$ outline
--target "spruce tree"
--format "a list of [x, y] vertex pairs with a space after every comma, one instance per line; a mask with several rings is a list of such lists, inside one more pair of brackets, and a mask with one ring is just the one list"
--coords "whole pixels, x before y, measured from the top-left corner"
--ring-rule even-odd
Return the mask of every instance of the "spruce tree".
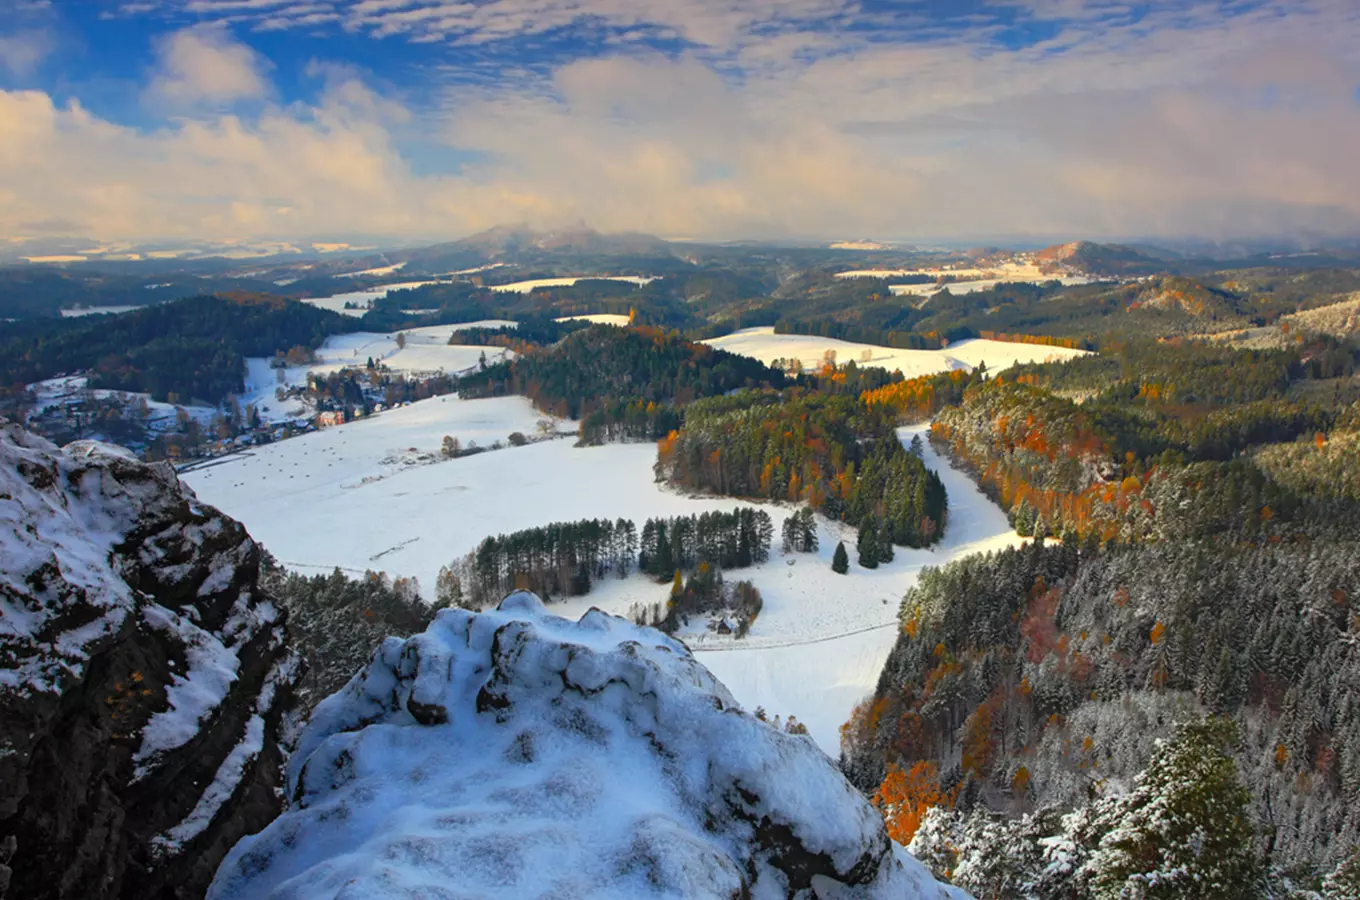
[[811, 506], [805, 506], [798, 514], [798, 522], [800, 531], [801, 551], [809, 553], [816, 552], [819, 548], [819, 540], [817, 532], [815, 514]]
[[838, 543], [833, 555], [832, 568], [833, 572], [844, 575], [847, 574], [849, 566], [848, 554], [843, 541]]
[[878, 560], [882, 563], [891, 563], [895, 557], [892, 536], [892, 530], [888, 522], [880, 522], [877, 531], [877, 548]]
[[876, 524], [874, 519], [870, 517], [865, 519], [859, 530], [856, 543], [858, 562], [861, 567], [872, 569], [877, 568], [879, 563], [879, 551]]
[[1235, 725], [1224, 718], [1183, 725], [1174, 740], [1161, 746], [1138, 778], [1134, 790], [1098, 813], [1100, 844], [1084, 868], [1095, 897], [1110, 900], [1130, 896], [1183, 900], [1244, 900], [1259, 897], [1259, 866], [1252, 843], [1252, 829], [1249, 810], [1250, 794], [1242, 784], [1230, 753], [1238, 739]]

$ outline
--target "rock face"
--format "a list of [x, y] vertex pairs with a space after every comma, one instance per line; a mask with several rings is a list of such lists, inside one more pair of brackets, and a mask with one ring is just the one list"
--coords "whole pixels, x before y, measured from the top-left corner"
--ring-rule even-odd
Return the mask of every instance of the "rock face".
[[368, 667], [317, 708], [288, 767], [289, 810], [260, 834], [243, 839], [224, 861], [208, 895], [213, 900], [273, 898], [493, 898], [882, 898], [927, 900], [963, 896], [941, 886], [887, 837], [880, 817], [808, 737], [784, 734], [746, 713], [684, 646], [660, 633], [593, 610], [576, 623], [547, 615], [537, 598], [521, 591], [490, 613], [444, 610], [421, 636], [385, 641]]
[[255, 589], [258, 549], [238, 523], [199, 503], [168, 466], [143, 465], [118, 448], [86, 442], [62, 449], [0, 419], [0, 846], [13, 849], [0, 855], [0, 896], [11, 898], [201, 897], [220, 859], [242, 835], [262, 828], [281, 808], [276, 727], [298, 666], [286, 648], [282, 613]]

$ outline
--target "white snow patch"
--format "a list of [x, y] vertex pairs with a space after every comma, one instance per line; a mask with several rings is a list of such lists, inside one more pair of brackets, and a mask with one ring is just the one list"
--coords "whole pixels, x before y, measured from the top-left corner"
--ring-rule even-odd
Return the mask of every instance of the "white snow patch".
[[980, 339], [961, 341], [940, 350], [916, 350], [893, 348], [808, 335], [776, 334], [771, 326], [746, 329], [704, 342], [718, 349], [758, 359], [767, 364], [780, 360], [799, 359], [806, 369], [822, 366], [828, 351], [834, 351], [838, 366], [853, 361], [860, 367], [871, 366], [900, 371], [908, 378], [956, 370], [971, 370], [984, 361], [989, 372], [996, 372], [1020, 363], [1064, 359], [1085, 355], [1087, 351], [1033, 344], [1024, 344]]
[[[112, 305], [108, 306], [97, 306], [60, 309], [61, 318], [75, 318], [96, 315], [116, 315], [137, 310], [144, 307], [133, 305]], [[167, 285], [147, 285], [148, 288], [162, 287]]]
[[153, 852], [171, 855], [207, 828], [220, 809], [232, 796], [244, 776], [246, 768], [262, 749], [265, 729], [264, 718], [257, 714], [248, 720], [244, 736], [223, 761], [210, 784], [186, 818], [163, 834], [155, 836], [150, 842]]
[[264, 748], [265, 717], [272, 709], [279, 684], [295, 681], [299, 658], [291, 654], [276, 663], [267, 676], [255, 704], [255, 713], [247, 722], [242, 738], [223, 761], [208, 786], [200, 796], [193, 810], [178, 824], [150, 841], [153, 852], [163, 855], [173, 855], [209, 826], [218, 813], [239, 787], [249, 765]]
[[[378, 286], [357, 291], [338, 294], [320, 298], [300, 298], [300, 302], [354, 317], [361, 317], [367, 313], [369, 302], [385, 298], [391, 291], [411, 289], [441, 282], [434, 280], [423, 280]], [[346, 308], [347, 303], [355, 304], [360, 308]]]
[[159, 755], [184, 745], [199, 733], [201, 724], [223, 701], [237, 677], [240, 659], [216, 635], [201, 628], [188, 618], [156, 604], [148, 604], [143, 611], [144, 620], [152, 627], [172, 635], [184, 645], [188, 671], [174, 676], [166, 691], [169, 708], [152, 715], [143, 729], [142, 742], [134, 757], [137, 767], [133, 778], [139, 779], [149, 773]]
[[[135, 502], [123, 487], [100, 473], [81, 472], [79, 458], [60, 453], [52, 444], [14, 425], [0, 427], [0, 497], [0, 589], [0, 647], [18, 650], [14, 663], [0, 670], [0, 688], [28, 693], [58, 691], [65, 677], [82, 673], [90, 645], [120, 629], [135, 604], [131, 589], [114, 570], [109, 554], [136, 518]], [[71, 607], [94, 609], [99, 614], [83, 624], [40, 642], [36, 639]], [[52, 486], [39, 487], [21, 474], [20, 466], [41, 473], [33, 478], [52, 477]], [[85, 446], [91, 456], [99, 453], [99, 444]], [[32, 604], [17, 598], [33, 597]]]
[[562, 317], [556, 319], [557, 322], [580, 321], [587, 321], [596, 324], [605, 324], [619, 326], [627, 326], [631, 318], [627, 315], [617, 314], [591, 314], [585, 315]]
[[405, 267], [407, 262], [403, 261], [398, 263], [386, 266], [372, 268], [360, 271], [336, 274], [334, 277], [343, 278], [351, 278], [365, 276], [380, 276], [393, 273]]
[[641, 286], [657, 280], [658, 276], [646, 277], [628, 276], [585, 275], [587, 276], [567, 277], [529, 280], [500, 285], [494, 285], [490, 286], [493, 291], [527, 293], [539, 288], [558, 287], [574, 286], [578, 281], [589, 280], [607, 280], [631, 283], [637, 286]]
[[[281, 402], [276, 399], [277, 388], [306, 385], [308, 373], [327, 374], [346, 368], [363, 368], [370, 358], [396, 372], [408, 375], [458, 374], [478, 367], [484, 354], [488, 364], [515, 357], [513, 351], [502, 348], [447, 344], [453, 333], [466, 328], [514, 328], [518, 323], [508, 320], [481, 320], [474, 322], [413, 328], [389, 333], [359, 332], [328, 337], [317, 352], [319, 363], [275, 369], [268, 358], [246, 358], [245, 392], [237, 397], [241, 406], [254, 405], [267, 422], [293, 421], [309, 417], [312, 412], [302, 402], [292, 399]], [[398, 347], [397, 333], [404, 334], [405, 349]]]

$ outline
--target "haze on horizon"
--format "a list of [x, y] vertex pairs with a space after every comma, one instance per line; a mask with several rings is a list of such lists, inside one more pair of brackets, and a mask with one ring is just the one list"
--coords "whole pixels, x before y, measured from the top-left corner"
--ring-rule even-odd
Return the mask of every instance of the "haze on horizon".
[[486, 0], [138, 0], [80, 3], [10, 0], [0, 19], [0, 240], [80, 235], [107, 241], [376, 238], [396, 242], [450, 239], [509, 221], [547, 228], [582, 221], [600, 229], [697, 238], [965, 240], [974, 236], [1340, 237], [1360, 234], [1360, 5], [1351, 0], [922, 0], [904, 3], [840, 0]]

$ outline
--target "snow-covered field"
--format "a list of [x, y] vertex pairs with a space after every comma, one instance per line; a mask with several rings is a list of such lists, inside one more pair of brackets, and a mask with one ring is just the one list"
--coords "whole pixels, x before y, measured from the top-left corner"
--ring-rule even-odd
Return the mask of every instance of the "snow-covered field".
[[717, 348], [758, 359], [767, 364], [780, 360], [799, 359], [806, 368], [814, 368], [821, 365], [828, 350], [835, 350], [838, 365], [853, 361], [860, 366], [872, 366], [901, 371], [907, 378], [960, 369], [970, 370], [985, 361], [988, 371], [994, 372], [1022, 363], [1069, 359], [1087, 352], [1065, 348], [977, 339], [957, 342], [942, 350], [915, 350], [892, 348], [808, 335], [776, 334], [771, 327], [745, 329], [705, 342]]
[[266, 358], [247, 358], [246, 391], [238, 398], [241, 406], [256, 405], [265, 421], [281, 421], [304, 416], [308, 413], [297, 400], [280, 405], [275, 398], [276, 388], [305, 384], [308, 373], [328, 374], [345, 368], [364, 367], [370, 357], [393, 371], [409, 375], [462, 372], [478, 366], [484, 354], [489, 364], [513, 356], [513, 351], [492, 347], [449, 345], [448, 341], [455, 331], [476, 327], [515, 327], [517, 323], [505, 320], [483, 320], [474, 322], [408, 329], [403, 331], [405, 347], [398, 347], [397, 332], [388, 333], [361, 332], [330, 336], [316, 352], [320, 363], [274, 370]]
[[[416, 576], [429, 597], [440, 567], [475, 548], [483, 537], [555, 522], [600, 517], [632, 519], [639, 528], [647, 518], [732, 509], [743, 503], [729, 498], [689, 497], [664, 489], [653, 480], [654, 446], [645, 443], [578, 448], [569, 440], [548, 441], [447, 461], [435, 461], [444, 434], [485, 446], [516, 430], [533, 436], [540, 415], [521, 397], [471, 401], [441, 397], [220, 460], [183, 475], [201, 498], [237, 518], [279, 559], [302, 572], [379, 569], [392, 575]], [[831, 572], [830, 561], [838, 538], [853, 547], [853, 529], [820, 520], [821, 551], [814, 555], [775, 555], [768, 564], [728, 575], [753, 580], [764, 596], [764, 610], [744, 642], [714, 636], [691, 640], [705, 662], [745, 705], [763, 705], [771, 714], [796, 715], [831, 756], [837, 753], [839, 728], [855, 703], [871, 692], [894, 638], [897, 603], [923, 567], [1018, 541], [1000, 510], [986, 500], [966, 476], [945, 466], [927, 447], [927, 463], [939, 469], [950, 495], [951, 519], [944, 542], [934, 550], [898, 550], [895, 562], [870, 572], [854, 566], [846, 577]], [[593, 605], [623, 615], [634, 605], [664, 601], [669, 587], [637, 576], [601, 581], [590, 595], [553, 605], [553, 611], [574, 618]], [[793, 507], [767, 505], [777, 530]], [[922, 430], [902, 430], [903, 441]]]
[[141, 306], [129, 305], [114, 305], [110, 306], [102, 306], [61, 309], [60, 314], [62, 318], [74, 318], [95, 315], [114, 315], [128, 312], [142, 308]]
[[606, 280], [626, 282], [641, 286], [657, 279], [653, 277], [589, 275], [590, 276], [569, 277], [529, 280], [500, 285], [492, 285], [491, 290], [499, 292], [509, 292], [528, 293], [538, 288], [571, 286], [582, 280]]
[[561, 317], [555, 320], [559, 322], [576, 321], [587, 321], [596, 324], [605, 324], [619, 326], [626, 326], [629, 322], [629, 316], [620, 314], [591, 314], [587, 315]]
[[952, 282], [946, 285], [940, 285], [933, 283], [925, 284], [892, 285], [888, 287], [892, 294], [931, 297], [943, 290], [947, 287], [951, 294], [964, 295], [987, 290], [1004, 283], [1040, 283], [1050, 281], [1057, 281], [1064, 285], [1089, 284], [1093, 279], [1082, 276], [1066, 276], [1046, 275], [1041, 277], [1029, 278], [1006, 277], [1002, 278]]
[[395, 264], [353, 272], [336, 274], [334, 277], [340, 277], [347, 278], [367, 276], [379, 276], [391, 274], [405, 267], [407, 262], [403, 261]]
[[[385, 285], [352, 292], [348, 292], [320, 298], [303, 298], [300, 302], [354, 317], [361, 317], [368, 312], [367, 307], [370, 301], [381, 299], [392, 291], [416, 288], [440, 282], [434, 280], [424, 280]], [[360, 308], [346, 308], [346, 303], [352, 303]], [[351, 273], [358, 276], [366, 273]]]
[[205, 425], [211, 421], [217, 410], [212, 407], [170, 404], [153, 400], [149, 394], [88, 388], [88, 378], [83, 375], [57, 377], [30, 384], [26, 387], [34, 394], [35, 403], [28, 415], [35, 417], [55, 408], [74, 405], [82, 401], [86, 394], [96, 399], [104, 400], [115, 396], [125, 398], [133, 404], [145, 399], [148, 411], [147, 425], [154, 431], [163, 430], [176, 424], [179, 409], [183, 409], [188, 415]]

